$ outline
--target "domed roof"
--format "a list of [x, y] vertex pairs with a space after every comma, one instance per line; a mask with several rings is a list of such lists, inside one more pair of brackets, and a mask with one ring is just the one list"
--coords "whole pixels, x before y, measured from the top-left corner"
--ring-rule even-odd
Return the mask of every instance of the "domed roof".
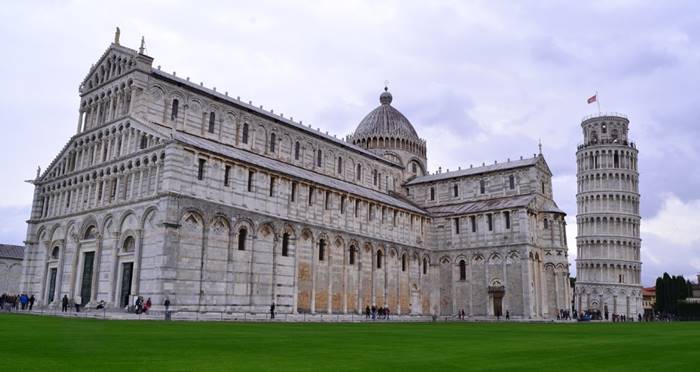
[[356, 129], [353, 136], [356, 139], [374, 137], [395, 137], [419, 141], [419, 138], [414, 128], [408, 119], [400, 112], [391, 105], [393, 97], [385, 86], [385, 91], [380, 94], [380, 105], [364, 117]]

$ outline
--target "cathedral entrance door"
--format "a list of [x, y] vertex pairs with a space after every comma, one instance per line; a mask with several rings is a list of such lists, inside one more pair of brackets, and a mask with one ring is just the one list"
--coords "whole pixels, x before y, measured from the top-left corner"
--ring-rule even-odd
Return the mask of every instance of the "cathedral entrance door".
[[[505, 286], [495, 285], [497, 286], [489, 286], [488, 293], [492, 296], [493, 310], [493, 316], [499, 317], [503, 315], [502, 304], [502, 300], [505, 294]], [[498, 284], [500, 283], [495, 283]]]
[[133, 262], [122, 263], [122, 273], [120, 290], [119, 305], [122, 309], [129, 304], [129, 298], [131, 291], [131, 287], [133, 267]]
[[502, 297], [496, 296], [494, 296], [494, 315], [498, 317], [502, 316]]
[[49, 283], [47, 295], [47, 300], [48, 298], [47, 304], [51, 303], [54, 301], [55, 291], [57, 272], [57, 268], [51, 268], [50, 270], [49, 279]]
[[84, 255], [83, 267], [82, 276], [82, 281], [80, 294], [81, 298], [81, 305], [85, 305], [91, 300], [92, 282], [93, 268], [94, 258], [95, 252], [85, 252]]

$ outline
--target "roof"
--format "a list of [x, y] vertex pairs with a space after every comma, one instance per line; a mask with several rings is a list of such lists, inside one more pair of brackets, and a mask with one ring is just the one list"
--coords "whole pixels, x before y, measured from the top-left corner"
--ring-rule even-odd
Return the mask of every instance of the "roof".
[[[528, 207], [531, 203], [537, 199], [537, 194], [526, 194], [513, 196], [466, 202], [430, 207], [425, 208], [432, 217], [441, 217], [455, 215], [460, 215], [507, 209]], [[553, 200], [546, 199], [541, 207], [542, 212], [565, 213], [557, 207]]]
[[404, 138], [419, 142], [420, 140], [414, 128], [408, 119], [399, 111], [391, 105], [393, 97], [387, 90], [380, 95], [380, 105], [364, 117], [354, 132], [353, 138], [357, 139], [373, 137], [395, 137]]
[[438, 173], [417, 177], [407, 182], [406, 185], [413, 185], [423, 183], [439, 181], [447, 179], [456, 178], [472, 175], [512, 169], [522, 167], [532, 166], [536, 164], [538, 160], [538, 157], [530, 158], [483, 166], [459, 170], [450, 172]]
[[426, 210], [432, 215], [436, 217], [477, 213], [487, 211], [525, 207], [529, 205], [537, 196], [533, 194], [528, 194], [509, 197], [483, 200], [466, 202], [454, 204], [431, 207], [427, 207]]
[[407, 202], [387, 194], [328, 176], [298, 167], [273, 159], [227, 145], [214, 143], [210, 140], [183, 132], [176, 132], [174, 139], [181, 142], [198, 148], [216, 153], [234, 159], [266, 169], [304, 180], [308, 180], [319, 184], [320, 185], [370, 199], [419, 214], [426, 214], [425, 211]]
[[155, 75], [189, 87], [197, 91], [210, 95], [234, 105], [263, 116], [316, 137], [318, 137], [344, 147], [380, 162], [396, 167], [403, 167], [399, 165], [373, 153], [360, 147], [331, 135], [313, 129], [309, 126], [305, 126], [292, 120], [265, 110], [260, 107], [256, 107], [250, 104], [213, 90], [194, 83], [190, 81], [154, 68], [151, 72]]
[[23, 260], [24, 256], [24, 247], [15, 245], [0, 244], [0, 258], [8, 258], [12, 259]]

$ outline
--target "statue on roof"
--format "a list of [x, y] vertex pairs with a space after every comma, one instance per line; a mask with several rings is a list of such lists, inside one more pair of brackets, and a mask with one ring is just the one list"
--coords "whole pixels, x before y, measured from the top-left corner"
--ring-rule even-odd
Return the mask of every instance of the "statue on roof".
[[118, 27], [116, 27], [115, 35], [114, 40], [114, 44], [119, 45], [120, 33], [120, 28]]

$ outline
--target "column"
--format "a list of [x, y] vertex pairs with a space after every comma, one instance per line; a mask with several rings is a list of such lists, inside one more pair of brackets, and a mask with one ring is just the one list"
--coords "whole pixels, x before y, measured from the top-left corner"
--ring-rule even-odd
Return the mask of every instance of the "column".
[[134, 252], [134, 266], [132, 280], [132, 295], [139, 295], [140, 291], [140, 279], [141, 263], [143, 240], [143, 229], [135, 229], [136, 237], [136, 246]]
[[92, 286], [91, 297], [89, 302], [94, 303], [97, 301], [98, 288], [99, 284], [99, 274], [101, 259], [101, 255], [103, 242], [103, 238], [102, 234], [98, 234], [96, 242], [95, 257], [94, 256], [92, 278], [91, 277]]

